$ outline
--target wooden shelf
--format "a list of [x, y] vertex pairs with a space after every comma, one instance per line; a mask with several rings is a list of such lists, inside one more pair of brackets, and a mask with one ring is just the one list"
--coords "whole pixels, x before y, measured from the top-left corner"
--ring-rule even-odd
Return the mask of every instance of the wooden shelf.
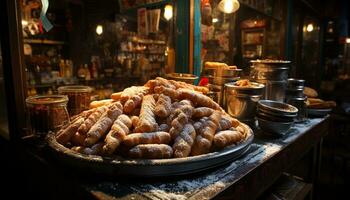
[[25, 43], [32, 44], [40, 44], [55, 45], [64, 45], [67, 43], [63, 41], [50, 40], [44, 39], [23, 39], [24, 44]]
[[263, 43], [243, 43], [242, 45], [250, 46], [254, 46], [263, 45]]
[[152, 40], [144, 39], [140, 39], [138, 40], [131, 40], [131, 42], [142, 44], [147, 44], [162, 45], [166, 45], [166, 42], [161, 40]]
[[267, 14], [267, 13], [252, 6], [246, 3], [242, 2], [240, 2], [240, 4], [245, 6], [245, 7], [250, 9], [264, 16], [274, 20], [282, 22], [281, 21], [283, 20], [280, 18], [278, 18], [269, 14]]
[[141, 51], [119, 51], [119, 53], [123, 53], [138, 54], [144, 54], [159, 55], [164, 55], [164, 52], [150, 52], [143, 50]]
[[[122, 9], [120, 10], [121, 12], [122, 13], [135, 11], [140, 8], [152, 9], [153, 8], [158, 8], [168, 3], [170, 3], [173, 1], [171, 0], [160, 0], [162, 1], [152, 3], [148, 3], [140, 5], [137, 5], [137, 6], [125, 9]], [[121, 5], [120, 7], [122, 7]]]

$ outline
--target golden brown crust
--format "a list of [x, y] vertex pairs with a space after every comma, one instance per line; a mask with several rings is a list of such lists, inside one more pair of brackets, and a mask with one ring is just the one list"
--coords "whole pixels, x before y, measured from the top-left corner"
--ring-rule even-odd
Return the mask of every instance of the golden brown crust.
[[155, 114], [159, 117], [163, 117], [161, 118], [168, 117], [170, 115], [171, 109], [171, 101], [170, 97], [166, 96], [167, 95], [160, 94], [157, 101], [155, 109]]
[[126, 115], [122, 114], [118, 116], [118, 117], [114, 122], [110, 130], [105, 139], [105, 144], [103, 148], [104, 153], [109, 155], [113, 153], [118, 147], [122, 141], [123, 141], [127, 134], [129, 134], [131, 126], [132, 126], [132, 122], [131, 119]]
[[78, 132], [81, 134], [86, 134], [91, 127], [96, 123], [103, 114], [104, 113], [108, 110], [108, 107], [106, 106], [102, 106], [97, 108], [96, 108], [94, 112], [90, 115], [89, 116], [81, 125], [78, 129]]
[[194, 144], [192, 148], [191, 155], [199, 155], [204, 154], [209, 152], [212, 145], [212, 140], [213, 142], [214, 135], [218, 127], [220, 119], [221, 119], [221, 113], [217, 111], [216, 111], [211, 115], [210, 115], [209, 119], [204, 122], [202, 127], [199, 131], [195, 140]]
[[224, 130], [226, 131], [221, 131], [215, 134], [213, 143], [216, 147], [223, 148], [230, 145], [238, 142], [245, 138], [243, 136], [239, 131], [235, 130]]
[[111, 104], [114, 100], [112, 99], [104, 99], [106, 100], [93, 101], [91, 102], [89, 107], [91, 108], [89, 109], [96, 108], [107, 105]]
[[200, 118], [208, 116], [210, 116], [214, 111], [213, 109], [206, 107], [197, 107], [199, 108], [195, 108], [193, 113], [193, 117], [196, 118]]
[[180, 100], [181, 99], [187, 99], [191, 101], [197, 105], [198, 106], [208, 107], [214, 109], [214, 110], [218, 110], [222, 112], [224, 112], [224, 111], [214, 100], [207, 96], [199, 93], [197, 93], [187, 89], [179, 89], [178, 91]]
[[114, 107], [109, 108], [103, 115], [91, 128], [87, 133], [87, 136], [84, 143], [86, 147], [87, 146], [91, 146], [96, 143], [99, 139], [103, 137], [110, 128], [116, 119], [122, 112], [117, 106], [112, 106]]
[[153, 159], [158, 159], [171, 158], [173, 153], [173, 152], [172, 148], [168, 145], [164, 144], [141, 144], [139, 145], [138, 145], [129, 150], [129, 154], [128, 152], [129, 157], [134, 158]]
[[126, 146], [131, 147], [135, 146], [139, 144], [167, 144], [170, 142], [171, 138], [170, 139], [170, 134], [166, 132], [159, 131], [157, 132], [139, 133], [135, 133], [127, 135], [123, 141], [123, 144]]
[[178, 136], [175, 140], [173, 146], [174, 156], [175, 158], [186, 157], [191, 153], [191, 149], [193, 145], [195, 137], [196, 137], [196, 132], [192, 124], [186, 124]]
[[316, 98], [318, 95], [317, 91], [315, 89], [308, 87], [304, 87], [304, 93], [307, 97]]
[[157, 130], [158, 129], [158, 125], [156, 121], [154, 111], [156, 103], [152, 95], [145, 95], [143, 99], [141, 109], [139, 118], [139, 122], [136, 128], [135, 129], [136, 132], [152, 132]]
[[80, 125], [84, 122], [84, 118], [83, 117], [79, 117], [75, 122], [71, 124], [61, 131], [57, 133], [56, 139], [58, 143], [63, 144], [61, 145], [66, 145], [70, 140], [78, 129]]

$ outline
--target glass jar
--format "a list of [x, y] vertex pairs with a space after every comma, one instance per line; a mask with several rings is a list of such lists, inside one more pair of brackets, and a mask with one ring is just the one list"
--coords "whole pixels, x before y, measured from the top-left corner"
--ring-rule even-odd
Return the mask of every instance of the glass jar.
[[92, 88], [88, 86], [63, 86], [58, 88], [58, 93], [62, 95], [67, 95], [69, 100], [68, 103], [68, 111], [71, 116], [78, 114], [85, 110], [89, 109], [89, 105], [91, 101], [91, 96]]
[[42, 95], [40, 96], [34, 96], [26, 98], [26, 104], [28, 111], [30, 123], [30, 129], [33, 134], [46, 135], [50, 130], [55, 132], [61, 128], [65, 125], [69, 123], [69, 115], [67, 109], [68, 97], [63, 95]]

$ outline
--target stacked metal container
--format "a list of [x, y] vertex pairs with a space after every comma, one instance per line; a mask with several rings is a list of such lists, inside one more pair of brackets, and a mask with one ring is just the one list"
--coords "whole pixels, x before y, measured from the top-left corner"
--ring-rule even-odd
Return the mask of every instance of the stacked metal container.
[[252, 65], [250, 71], [250, 80], [256, 82], [261, 83], [265, 85], [265, 90], [262, 99], [273, 100], [283, 102], [285, 98], [285, 91], [287, 86], [287, 82], [289, 69], [290, 61], [274, 60], [251, 60]]
[[223, 107], [224, 105], [225, 98], [224, 93], [224, 86], [226, 83], [233, 82], [237, 81], [240, 78], [239, 75], [242, 70], [240, 69], [222, 69], [219, 73], [217, 69], [207, 69], [206, 72], [206, 76], [208, 77], [209, 81], [209, 89], [210, 91], [213, 95], [213, 99]]
[[306, 104], [307, 98], [304, 94], [303, 92], [304, 90], [305, 80], [299, 79], [290, 78], [288, 81], [286, 92], [285, 102], [294, 106], [298, 108], [298, 113], [296, 119], [297, 122], [301, 122], [307, 119], [307, 109]]

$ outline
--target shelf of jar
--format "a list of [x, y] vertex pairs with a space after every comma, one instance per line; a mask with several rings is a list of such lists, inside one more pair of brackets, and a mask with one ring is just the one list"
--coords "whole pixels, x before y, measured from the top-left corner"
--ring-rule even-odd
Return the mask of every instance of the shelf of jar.
[[166, 42], [162, 40], [157, 40], [147, 39], [131, 38], [132, 39], [128, 41], [136, 43], [140, 44], [151, 45], [166, 45]]
[[122, 50], [120, 51], [119, 52], [119, 53], [123, 53], [138, 54], [143, 54], [158, 55], [163, 55], [165, 54], [164, 50], [163, 52], [151, 52], [144, 50]]
[[55, 45], [64, 45], [67, 43], [63, 41], [52, 40], [44, 39], [23, 39], [24, 44], [25, 43], [32, 44], [40, 44]]

